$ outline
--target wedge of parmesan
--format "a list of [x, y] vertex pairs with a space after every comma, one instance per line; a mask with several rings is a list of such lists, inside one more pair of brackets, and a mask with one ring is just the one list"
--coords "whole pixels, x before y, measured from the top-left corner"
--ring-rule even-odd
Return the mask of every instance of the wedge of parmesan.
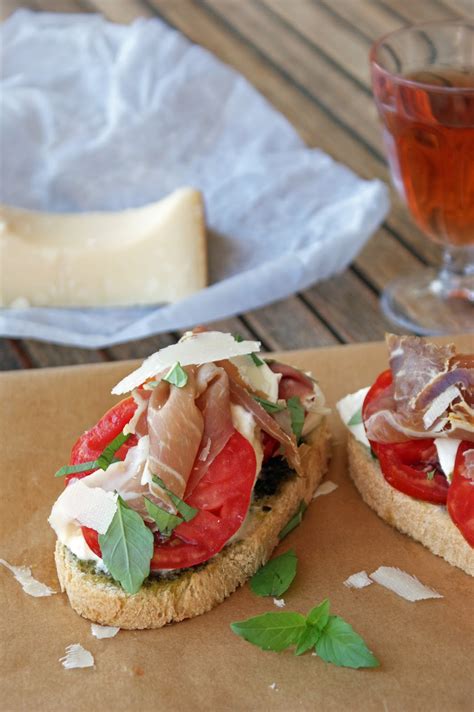
[[0, 564], [1, 564], [11, 571], [15, 578], [20, 584], [24, 592], [34, 597], [41, 597], [54, 595], [57, 592], [53, 590], [48, 586], [40, 582], [32, 576], [30, 567], [26, 566], [15, 566], [0, 558]]
[[136, 388], [148, 379], [152, 378], [166, 369], [171, 368], [177, 361], [183, 366], [194, 364], [201, 364], [225, 359], [260, 351], [260, 343], [255, 341], [236, 341], [232, 335], [228, 333], [208, 331], [192, 334], [187, 334], [176, 344], [163, 348], [146, 359], [141, 366], [123, 379], [112, 389], [112, 394], [124, 394]]
[[371, 579], [380, 585], [390, 590], [406, 600], [412, 602], [428, 599], [435, 599], [444, 598], [441, 594], [423, 584], [415, 577], [395, 567], [380, 566], [375, 572], [369, 575]]
[[59, 659], [64, 668], [68, 669], [94, 667], [94, 657], [89, 651], [83, 648], [84, 647], [77, 643], [76, 644], [72, 644], [66, 647], [65, 656]]
[[53, 214], [27, 211], [9, 207], [0, 207], [0, 263], [3, 267], [0, 285], [0, 306], [27, 306], [86, 307], [154, 304], [177, 301], [205, 287], [207, 278], [204, 212], [202, 197], [198, 191], [184, 187], [158, 202], [134, 209], [110, 213]]

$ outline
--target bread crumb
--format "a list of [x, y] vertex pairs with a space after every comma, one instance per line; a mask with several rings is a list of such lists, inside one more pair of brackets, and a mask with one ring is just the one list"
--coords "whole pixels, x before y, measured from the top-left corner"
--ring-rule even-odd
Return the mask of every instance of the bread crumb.
[[277, 598], [273, 598], [273, 602], [278, 608], [282, 608], [285, 607], [286, 603], [284, 599], [283, 598], [279, 599]]

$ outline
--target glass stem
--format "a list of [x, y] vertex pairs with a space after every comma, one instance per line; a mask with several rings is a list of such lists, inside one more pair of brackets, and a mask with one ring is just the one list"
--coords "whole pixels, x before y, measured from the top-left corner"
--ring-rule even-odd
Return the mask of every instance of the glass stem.
[[455, 298], [462, 299], [474, 302], [474, 246], [459, 246], [449, 245], [444, 248], [441, 268], [432, 285], [432, 291], [445, 298]]

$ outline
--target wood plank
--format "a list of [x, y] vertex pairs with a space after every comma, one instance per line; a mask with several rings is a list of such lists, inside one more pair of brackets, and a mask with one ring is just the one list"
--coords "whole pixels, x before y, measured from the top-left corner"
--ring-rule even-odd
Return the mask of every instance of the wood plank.
[[331, 3], [326, 0], [318, 0], [318, 4], [327, 12], [335, 15], [346, 22], [346, 24], [371, 43], [376, 39], [387, 33], [400, 28], [401, 24], [400, 20], [394, 16], [391, 12], [378, 2], [373, 2], [373, 0], [343, 0]]
[[439, 20], [452, 19], [454, 15], [450, 9], [432, 0], [416, 0], [416, 3], [412, 0], [378, 0], [380, 4], [387, 8], [394, 16], [402, 21], [407, 21], [411, 23], [416, 23]]
[[89, 11], [100, 12], [111, 21], [123, 24], [130, 23], [139, 17], [149, 18], [154, 16], [154, 12], [147, 7], [145, 2], [138, 0], [120, 0], [120, 3], [115, 0], [79, 0], [84, 9], [88, 8]]
[[441, 0], [441, 4], [449, 9], [457, 15], [462, 18], [470, 19], [474, 19], [474, 2], [471, 0]]
[[271, 305], [254, 310], [246, 314], [245, 318], [269, 349], [278, 350], [297, 349], [336, 344], [340, 341], [334, 334], [330, 328], [324, 324], [320, 317], [312, 311], [299, 297], [295, 296], [287, 299], [272, 303]]
[[26, 339], [21, 342], [26, 352], [30, 358], [34, 367], [48, 367], [88, 363], [102, 362], [107, 359], [105, 352], [101, 350], [89, 350], [76, 347], [66, 346]]
[[28, 367], [28, 364], [24, 362], [23, 354], [16, 348], [17, 344], [16, 340], [2, 338], [0, 341], [0, 370], [13, 370]]
[[350, 342], [381, 340], [386, 330], [392, 330], [393, 326], [381, 314], [377, 297], [368, 287], [364, 287], [358, 278], [350, 272], [345, 272], [346, 280], [338, 276], [319, 284], [303, 293], [304, 298], [324, 317], [338, 335], [341, 341]]

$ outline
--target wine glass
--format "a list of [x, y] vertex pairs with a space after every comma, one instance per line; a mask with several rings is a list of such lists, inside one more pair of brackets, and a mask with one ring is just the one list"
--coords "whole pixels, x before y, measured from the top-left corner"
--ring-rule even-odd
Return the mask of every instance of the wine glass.
[[440, 270], [421, 269], [388, 285], [382, 296], [382, 310], [393, 321], [404, 328], [420, 334], [437, 334], [474, 331], [474, 24], [467, 21], [427, 23], [399, 29], [379, 39], [371, 49], [370, 57], [373, 91], [383, 128], [383, 136], [393, 183], [408, 207], [414, 220], [429, 239], [442, 245], [443, 255]]

